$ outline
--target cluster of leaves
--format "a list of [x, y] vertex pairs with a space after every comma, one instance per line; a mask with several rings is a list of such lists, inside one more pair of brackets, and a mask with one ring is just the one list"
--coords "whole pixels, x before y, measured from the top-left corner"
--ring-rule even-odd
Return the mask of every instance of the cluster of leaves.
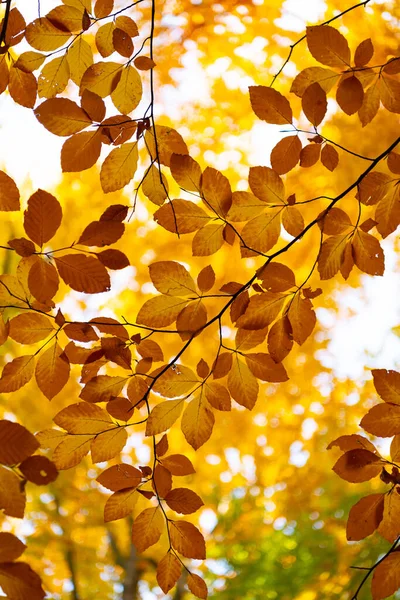
[[[5, 515], [22, 519], [25, 512], [26, 501], [25, 486], [29, 482], [39, 486], [49, 484], [57, 478], [58, 471], [54, 463], [45, 456], [34, 453], [41, 447], [34, 435], [21, 425], [7, 420], [0, 420], [0, 507]], [[0, 586], [9, 598], [18, 598], [29, 597], [35, 600], [40, 600], [45, 597], [40, 578], [27, 563], [16, 561], [24, 551], [26, 547], [18, 538], [11, 533], [5, 531], [0, 533]]]
[[[296, 167], [311, 168], [319, 161], [331, 173], [339, 165], [338, 145], [318, 130], [327, 115], [328, 95], [337, 83], [336, 105], [346, 116], [357, 113], [363, 127], [369, 124], [382, 106], [391, 113], [400, 113], [400, 58], [385, 56], [381, 64], [370, 65], [375, 52], [371, 40], [364, 40], [356, 47], [353, 63], [346, 38], [329, 24], [308, 28], [306, 38], [311, 55], [324, 67], [306, 67], [293, 81], [291, 92], [301, 100], [302, 113], [313, 128], [305, 142], [288, 98], [270, 86], [251, 86], [250, 101], [254, 113], [266, 123], [289, 126], [291, 135], [283, 137], [271, 151], [271, 166], [250, 167], [247, 191], [234, 190], [226, 176], [211, 166], [204, 169], [191, 157], [185, 141], [175, 129], [154, 123], [153, 27], [135, 55], [132, 39], [140, 36], [136, 23], [126, 14], [133, 4], [113, 12], [113, 0], [97, 0], [92, 10], [91, 0], [67, 0], [27, 26], [21, 12], [7, 1], [0, 37], [0, 93], [7, 89], [15, 102], [33, 110], [37, 120], [52, 134], [68, 137], [61, 150], [62, 171], [82, 171], [96, 164], [103, 144], [114, 146], [101, 165], [100, 180], [104, 193], [122, 189], [136, 177], [140, 149], [144, 151], [144, 174], [137, 183], [132, 208], [139, 192], [157, 207], [153, 220], [171, 234], [190, 235], [193, 257], [212, 257], [226, 244], [257, 263], [253, 275], [245, 282], [221, 280], [209, 263], [193, 278], [186, 266], [174, 260], [155, 261], [149, 268], [150, 280], [159, 294], [145, 302], [132, 322], [99, 315], [83, 323], [67, 319], [55, 302], [61, 281], [75, 291], [96, 294], [110, 290], [109, 269], [122, 269], [130, 264], [125, 254], [117, 249], [98, 250], [123, 238], [129, 206], [113, 204], [85, 227], [78, 240], [63, 248], [52, 247], [53, 239], [62, 222], [62, 208], [54, 196], [40, 189], [29, 198], [23, 218], [24, 237], [9, 240], [4, 248], [20, 256], [16, 275], [0, 275], [0, 302], [1, 308], [0, 343], [11, 339], [21, 345], [40, 344], [33, 353], [19, 356], [5, 365], [0, 380], [0, 393], [14, 393], [35, 377], [38, 388], [50, 400], [62, 390], [72, 376], [71, 365], [80, 365], [81, 402], [71, 404], [56, 414], [53, 421], [60, 429], [47, 429], [36, 434], [42, 448], [52, 448], [55, 469], [74, 468], [90, 451], [93, 462], [116, 461], [99, 475], [97, 482], [113, 493], [105, 504], [104, 516], [106, 523], [133, 514], [138, 497], [146, 498], [150, 506], [134, 517], [132, 540], [140, 553], [167, 536], [169, 548], [157, 568], [157, 581], [165, 594], [177, 583], [183, 566], [188, 570], [187, 586], [198, 598], [207, 598], [207, 588], [202, 578], [184, 565], [181, 558], [205, 559], [205, 541], [195, 524], [169, 516], [171, 511], [183, 515], [195, 513], [204, 503], [191, 489], [173, 486], [173, 478], [195, 472], [186, 456], [168, 453], [167, 432], [182, 414], [181, 429], [188, 443], [197, 451], [211, 436], [217, 411], [230, 411], [232, 400], [250, 411], [256, 404], [260, 381], [279, 383], [289, 379], [283, 360], [310, 337], [316, 324], [313, 302], [324, 290], [306, 285], [318, 270], [320, 282], [340, 274], [347, 280], [354, 265], [365, 274], [383, 275], [384, 255], [379, 240], [394, 231], [400, 223], [399, 196], [400, 155], [395, 152], [399, 137], [373, 158], [355, 155], [369, 164], [348, 187], [334, 197], [320, 195], [299, 202], [282, 177]], [[353, 436], [333, 442], [346, 452], [334, 468], [347, 481], [365, 481], [379, 474], [393, 490], [363, 499], [350, 512], [348, 539], [361, 539], [378, 528], [390, 542], [398, 535], [394, 524], [398, 514], [385, 500], [397, 498], [398, 471], [381, 471], [386, 462], [367, 439]], [[372, 410], [361, 423], [371, 435], [397, 435], [396, 376], [378, 372], [375, 383], [387, 409]], [[118, 461], [132, 426], [153, 440], [152, 464], [134, 466]], [[286, 253], [309, 233], [318, 237], [313, 264], [305, 279], [284, 263]], [[374, 569], [373, 598], [380, 600], [400, 586], [392, 574], [397, 556], [395, 550]], [[20, 211], [19, 192], [12, 178], [0, 171], [0, 211]], [[206, 338], [210, 342], [210, 357], [188, 365], [188, 349]], [[174, 356], [164, 359], [163, 339], [172, 335], [181, 346]], [[139, 118], [129, 116], [140, 107], [144, 88], [139, 69], [149, 89], [150, 102]], [[80, 104], [59, 94], [66, 93], [70, 78], [79, 93]], [[122, 62], [94, 61], [93, 44], [103, 59], [117, 52]], [[234, 348], [226, 342], [222, 327], [235, 328]], [[14, 48], [24, 40], [34, 49], [17, 55]], [[348, 213], [350, 203], [359, 209], [355, 224]], [[177, 187], [182, 198], [170, 199], [169, 185]], [[380, 583], [383, 570], [389, 574], [390, 584]], [[150, 57], [139, 55], [149, 41]], [[111, 102], [119, 114], [106, 115]], [[376, 169], [386, 161], [389, 173]], [[341, 146], [343, 155], [355, 153]], [[36, 96], [46, 99], [36, 107]], [[223, 307], [215, 310], [216, 297]], [[41, 68], [37, 81], [33, 73]]]

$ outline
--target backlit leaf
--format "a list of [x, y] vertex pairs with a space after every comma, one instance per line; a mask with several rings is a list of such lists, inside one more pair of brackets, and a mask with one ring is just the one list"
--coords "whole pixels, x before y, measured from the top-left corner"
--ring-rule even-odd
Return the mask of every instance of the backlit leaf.
[[105, 523], [124, 518], [132, 514], [137, 501], [138, 501], [139, 497], [135, 487], [127, 487], [129, 488], [119, 490], [110, 496], [105, 505], [104, 510], [104, 521]]
[[71, 254], [60, 257], [55, 257], [55, 260], [59, 274], [63, 281], [76, 291], [84, 292], [89, 294], [109, 291], [110, 287], [110, 279], [107, 271], [103, 264], [96, 258], [80, 254]]
[[156, 578], [158, 584], [164, 593], [167, 594], [171, 588], [175, 585], [179, 578], [182, 570], [182, 566], [180, 562], [176, 556], [172, 552], [168, 552], [160, 561], [157, 567]]
[[19, 191], [13, 179], [4, 172], [0, 170], [0, 211], [16, 211], [20, 209], [20, 202], [19, 200], [20, 196]]
[[363, 449], [358, 449], [345, 452], [338, 460], [334, 466], [333, 469], [341, 478], [352, 483], [357, 483], [367, 481], [379, 475], [382, 469], [382, 463], [380, 457], [370, 451]]
[[165, 527], [164, 519], [161, 511], [159, 507], [145, 509], [135, 518], [132, 529], [132, 541], [139, 553], [144, 552], [149, 547], [155, 544], [159, 539]]
[[268, 123], [275, 124], [291, 124], [293, 116], [289, 101], [280, 93], [271, 87], [261, 86], [250, 86], [249, 90], [252, 109], [257, 116]]
[[3, 369], [0, 381], [0, 393], [7, 393], [15, 391], [27, 384], [33, 376], [35, 363], [34, 356], [30, 355], [23, 355], [25, 356], [20, 356], [7, 363]]
[[6, 420], [0, 420], [0, 463], [4, 465], [14, 465], [21, 462], [30, 456], [39, 448], [39, 444], [35, 437], [26, 428], [19, 424]]
[[233, 399], [239, 404], [250, 410], [253, 408], [257, 400], [259, 388], [258, 381], [249, 368], [243, 361], [236, 356], [233, 361], [233, 364], [228, 376], [228, 389]]
[[62, 348], [56, 342], [39, 355], [35, 371], [36, 382], [39, 388], [46, 397], [50, 400], [60, 392], [69, 380], [70, 367], [69, 362], [63, 354]]
[[87, 127], [91, 122], [90, 117], [74, 102], [66, 98], [53, 98], [46, 100], [35, 109], [34, 113], [39, 122], [49, 131], [55, 135], [64, 136], [69, 136], [79, 132]]
[[29, 198], [27, 208], [24, 213], [24, 229], [29, 238], [41, 247], [53, 237], [57, 231], [62, 221], [62, 211], [61, 206], [56, 198], [51, 194], [40, 189]]
[[383, 517], [384, 503], [384, 494], [373, 494], [363, 498], [354, 505], [350, 511], [347, 523], [346, 536], [349, 541], [358, 541], [372, 534], [378, 527]]
[[286, 173], [293, 169], [296, 166], [300, 159], [300, 154], [302, 147], [301, 141], [297, 135], [286, 137], [279, 141], [273, 149], [271, 153], [271, 163], [272, 167], [277, 173], [281, 175]]
[[317, 61], [327, 66], [341, 69], [345, 69], [350, 66], [350, 50], [346, 39], [336, 28], [326, 25], [307, 27], [307, 42], [310, 52]]
[[200, 559], [205, 559], [206, 555], [205, 544], [204, 537], [196, 527], [191, 523], [184, 521], [170, 521], [170, 535], [173, 548], [179, 553], [187, 558]]
[[190, 514], [195, 512], [201, 508], [204, 504], [201, 499], [196, 493], [191, 490], [184, 488], [175, 488], [168, 493], [165, 497], [165, 501], [169, 507], [176, 512], [182, 514]]
[[182, 412], [184, 403], [183, 400], [171, 400], [162, 402], [155, 406], [152, 410], [147, 421], [146, 428], [146, 436], [155, 435], [163, 432], [170, 428], [175, 422]]
[[118, 190], [122, 188], [129, 183], [135, 174], [137, 166], [138, 156], [137, 142], [133, 143], [126, 143], [120, 147], [112, 150], [103, 163], [100, 174], [100, 179], [103, 191], [106, 193]]
[[202, 446], [210, 437], [214, 426], [215, 420], [213, 412], [207, 404], [207, 400], [202, 392], [197, 397], [190, 401], [183, 414], [181, 425], [182, 431], [188, 443], [196, 450]]

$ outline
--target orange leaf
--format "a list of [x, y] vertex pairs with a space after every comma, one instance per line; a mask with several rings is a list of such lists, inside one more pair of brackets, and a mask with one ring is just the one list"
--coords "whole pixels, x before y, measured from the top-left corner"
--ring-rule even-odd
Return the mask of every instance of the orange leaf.
[[333, 171], [337, 167], [339, 160], [339, 156], [337, 150], [333, 146], [329, 144], [325, 144], [322, 149], [321, 154], [321, 162], [328, 170]]
[[354, 62], [356, 67], [362, 67], [366, 65], [372, 59], [374, 52], [374, 48], [372, 42], [370, 38], [363, 41], [357, 46], [354, 57]]
[[263, 329], [272, 323], [281, 311], [285, 300], [285, 297], [280, 294], [275, 294], [268, 292], [254, 295], [251, 298], [245, 313], [237, 320], [237, 326], [247, 329]]
[[26, 548], [26, 545], [21, 542], [18, 538], [11, 533], [7, 532], [0, 532], [0, 563], [5, 562], [11, 562], [19, 558]]
[[127, 441], [127, 433], [125, 428], [121, 427], [114, 427], [114, 428], [102, 433], [98, 433], [91, 442], [91, 452], [92, 462], [95, 463], [107, 461], [112, 459], [122, 451]]
[[261, 86], [250, 86], [249, 89], [251, 105], [256, 116], [270, 124], [291, 124], [293, 117], [292, 110], [286, 97], [271, 87]]
[[122, 75], [122, 65], [118, 63], [109, 61], [110, 62], [98, 62], [88, 67], [84, 73], [80, 83], [80, 95], [87, 89], [92, 92], [95, 93], [102, 98], [109, 96], [115, 90]]
[[55, 330], [49, 318], [42, 314], [31, 312], [26, 312], [11, 319], [9, 323], [10, 328], [9, 332], [9, 336], [16, 341], [22, 344], [32, 344], [44, 339], [50, 335]]
[[152, 484], [154, 491], [158, 497], [165, 498], [171, 490], [172, 484], [172, 477], [171, 473], [168, 469], [161, 465], [157, 464], [153, 472], [153, 479]]
[[245, 358], [247, 365], [252, 373], [257, 379], [261, 379], [262, 381], [279, 382], [288, 381], [288, 376], [282, 363], [276, 363], [267, 353], [253, 353], [245, 355]]
[[158, 541], [163, 531], [165, 525], [163, 516], [159, 507], [145, 509], [135, 518], [132, 529], [132, 540], [137, 550], [141, 553]]
[[0, 170], [0, 211], [16, 211], [20, 209], [20, 196], [19, 191], [13, 179], [4, 172]]
[[63, 172], [79, 172], [90, 168], [96, 163], [101, 151], [101, 137], [98, 131], [92, 132], [88, 132], [78, 133], [67, 139], [64, 143], [61, 150], [61, 164]]
[[93, 377], [85, 386], [81, 391], [79, 397], [86, 401], [95, 403], [100, 402], [108, 402], [111, 398], [119, 396], [127, 381], [126, 377], [103, 375], [98, 375], [100, 376]]
[[100, 179], [103, 191], [106, 193], [119, 190], [129, 183], [135, 174], [138, 160], [138, 153], [137, 142], [123, 144], [121, 147], [112, 150], [103, 163], [101, 168]]
[[285, 174], [294, 168], [300, 160], [300, 154], [302, 147], [301, 141], [297, 135], [292, 136], [288, 136], [279, 141], [272, 150], [270, 159], [272, 167], [278, 174]]
[[112, 491], [118, 491], [123, 489], [137, 487], [141, 481], [143, 476], [142, 472], [129, 464], [121, 463], [110, 467], [101, 473], [96, 480], [103, 486]]
[[197, 231], [192, 241], [192, 250], [193, 256], [208, 256], [213, 254], [221, 248], [224, 242], [223, 232], [224, 228], [224, 224], [209, 224], [211, 225], [206, 225]]
[[394, 435], [400, 434], [400, 406], [397, 404], [392, 404], [386, 403], [384, 404], [379, 404], [371, 408], [361, 421], [360, 426], [370, 433], [382, 437], [390, 437]]
[[269, 331], [268, 340], [268, 349], [270, 354], [274, 361], [280, 362], [288, 355], [292, 348], [293, 344], [291, 325], [287, 316], [277, 320]]
[[8, 88], [10, 95], [14, 101], [22, 106], [29, 108], [33, 108], [36, 102], [37, 90], [37, 82], [35, 76], [31, 73], [23, 71], [13, 65], [9, 72], [9, 83]]
[[214, 414], [202, 393], [201, 393], [190, 401], [182, 416], [181, 429], [188, 443], [196, 450], [202, 446], [210, 437], [214, 426], [215, 420]]
[[64, 356], [62, 348], [55, 342], [52, 346], [40, 354], [36, 367], [35, 374], [36, 382], [39, 388], [49, 401], [61, 391], [68, 381], [70, 370], [68, 359]]
[[282, 204], [285, 196], [285, 186], [280, 176], [272, 169], [268, 167], [263, 167], [251, 167], [249, 173], [249, 184], [252, 191], [255, 196], [264, 202], [272, 204]]
[[171, 544], [175, 550], [187, 558], [200, 559], [205, 559], [206, 555], [205, 543], [203, 535], [200, 532], [193, 524], [185, 521], [170, 521], [170, 530]]
[[36, 256], [33, 264], [30, 269], [28, 277], [28, 287], [33, 296], [40, 302], [45, 304], [49, 302], [57, 292], [59, 285], [59, 279], [57, 271], [53, 265], [42, 258], [43, 257]]
[[196, 231], [203, 227], [211, 218], [203, 209], [192, 202], [178, 199], [166, 204], [154, 213], [154, 220], [165, 229], [173, 233], [178, 233], [182, 234], [189, 233]]
[[197, 295], [196, 286], [194, 280], [184, 266], [177, 262], [171, 261], [160, 261], [150, 265], [149, 270], [151, 279], [157, 290], [163, 294], [174, 296], [178, 296]]
[[188, 301], [184, 299], [172, 296], [172, 297], [163, 295], [147, 300], [142, 307], [137, 315], [136, 322], [151, 327], [165, 327], [173, 323], [176, 319], [178, 315], [186, 305]]
[[[157, 140], [158, 157], [161, 164], [169, 166], [172, 154], [177, 154], [188, 155], [188, 149], [181, 135], [174, 128], [158, 125], [155, 128]], [[153, 130], [146, 130], [145, 136], [145, 140], [152, 159], [156, 160], [156, 150]]]
[[229, 373], [228, 378], [228, 389], [233, 399], [239, 404], [251, 410], [256, 403], [259, 389], [258, 381], [246, 364], [236, 356], [233, 362], [232, 368]]
[[342, 110], [348, 115], [352, 115], [360, 109], [363, 103], [364, 93], [362, 85], [358, 78], [354, 76], [351, 76], [341, 81], [337, 89], [336, 98], [337, 102]]
[[90, 449], [90, 443], [94, 436], [92, 435], [67, 435], [57, 446], [52, 457], [54, 463], [58, 470], [64, 470], [75, 467], [88, 453]]
[[325, 116], [327, 109], [327, 102], [326, 93], [318, 83], [312, 83], [305, 91], [302, 96], [302, 108], [305, 115], [312, 124], [317, 127], [321, 122]]
[[365, 449], [370, 451], [374, 453], [377, 453], [375, 446], [366, 438], [357, 434], [351, 434], [342, 436], [331, 442], [327, 447], [328, 450], [334, 447], [338, 447], [341, 451], [346, 451], [358, 449]]
[[61, 47], [71, 37], [71, 33], [62, 30], [52, 24], [50, 20], [45, 17], [41, 17], [28, 24], [28, 25], [25, 31], [25, 36], [28, 43], [35, 49], [46, 52], [55, 50]]
[[98, 293], [109, 291], [110, 287], [110, 279], [107, 271], [103, 264], [96, 258], [80, 254], [70, 254], [55, 259], [59, 274], [63, 281], [76, 291], [84, 292], [89, 294]]
[[195, 470], [190, 460], [186, 456], [178, 454], [170, 455], [162, 459], [162, 463], [173, 475], [178, 476], [182, 476], [189, 475], [195, 473]]
[[378, 527], [383, 518], [384, 502], [384, 494], [372, 494], [361, 499], [351, 508], [347, 522], [346, 535], [348, 541], [358, 541], [372, 534]]
[[24, 229], [31, 240], [41, 247], [53, 237], [57, 231], [62, 221], [62, 209], [57, 199], [49, 193], [39, 189], [29, 198], [27, 208], [24, 213]]
[[25, 493], [21, 489], [21, 479], [14, 473], [10, 470], [0, 466], [0, 509], [3, 509], [6, 515], [18, 518], [23, 518], [24, 514], [26, 500]]
[[203, 173], [201, 179], [201, 191], [204, 204], [217, 215], [221, 216], [225, 216], [228, 212], [232, 202], [232, 194], [230, 184], [227, 178], [221, 173], [215, 169], [207, 167]]
[[358, 228], [353, 238], [353, 256], [356, 266], [362, 271], [371, 275], [383, 275], [385, 267], [383, 251], [377, 239], [373, 236], [364, 232], [359, 228]]
[[35, 363], [34, 356], [30, 355], [25, 355], [15, 358], [4, 366], [0, 381], [0, 393], [7, 393], [15, 391], [27, 384], [33, 376]]
[[307, 27], [307, 42], [309, 50], [315, 59], [319, 62], [327, 66], [341, 69], [345, 69], [350, 66], [350, 50], [346, 39], [336, 28], [326, 25]]
[[375, 388], [379, 395], [385, 402], [400, 405], [400, 373], [394, 370], [380, 369], [371, 370], [372, 372]]
[[0, 420], [0, 463], [4, 465], [14, 465], [21, 462], [30, 456], [39, 448], [39, 444], [35, 437], [26, 428], [19, 424], [11, 422], [7, 420]]
[[157, 582], [160, 587], [166, 595], [172, 587], [176, 584], [181, 574], [182, 568], [181, 562], [178, 559], [172, 552], [168, 552], [161, 560], [158, 565], [156, 575]]
[[189, 573], [187, 580], [187, 584], [189, 589], [194, 595], [202, 600], [206, 600], [208, 595], [207, 585], [203, 579], [198, 575], [194, 573]]
[[85, 402], [69, 405], [58, 413], [53, 419], [54, 423], [65, 430], [69, 433], [78, 435], [83, 434], [97, 434], [115, 428], [114, 424], [106, 411], [94, 404], [89, 404]]
[[294, 341], [301, 345], [304, 343], [311, 334], [316, 324], [316, 318], [311, 301], [307, 298], [302, 298], [299, 293], [297, 293], [291, 304], [288, 312], [288, 316], [292, 330], [292, 334]]
[[146, 426], [146, 436], [155, 435], [163, 432], [170, 428], [179, 417], [183, 409], [184, 400], [168, 400], [170, 401], [161, 402], [153, 408], [148, 418]]
[[390, 596], [400, 588], [400, 552], [396, 550], [384, 558], [376, 567], [373, 572], [371, 587], [372, 596], [373, 600], [381, 600]]
[[182, 189], [190, 191], [200, 191], [200, 185], [202, 172], [198, 163], [188, 155], [178, 154], [172, 154], [170, 160], [171, 175]]
[[10, 598], [28, 598], [31, 600], [41, 600], [46, 595], [42, 587], [40, 578], [26, 562], [8, 562], [0, 564], [0, 585], [4, 593]]
[[195, 512], [201, 508], [204, 504], [201, 499], [196, 493], [191, 490], [184, 488], [175, 488], [168, 493], [165, 497], [165, 501], [169, 507], [176, 512], [182, 514], [190, 514]]
[[104, 510], [104, 519], [105, 523], [123, 518], [131, 515], [139, 497], [136, 490], [136, 487], [128, 487], [128, 488], [119, 490], [110, 496], [105, 505]]
[[34, 110], [34, 114], [38, 120], [47, 130], [56, 135], [63, 136], [69, 136], [78, 132], [86, 128], [91, 122], [90, 117], [74, 102], [65, 98], [52, 98], [45, 101]]

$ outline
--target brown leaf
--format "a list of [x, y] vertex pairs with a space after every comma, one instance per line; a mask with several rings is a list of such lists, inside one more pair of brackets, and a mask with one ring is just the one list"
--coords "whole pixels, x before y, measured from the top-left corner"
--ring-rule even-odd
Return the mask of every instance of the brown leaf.
[[5, 562], [10, 562], [15, 560], [19, 558], [21, 554], [25, 551], [26, 545], [21, 542], [16, 536], [11, 533], [7, 532], [0, 532], [0, 563]]
[[136, 171], [138, 159], [138, 153], [137, 142], [125, 143], [121, 147], [113, 149], [102, 164], [100, 175], [100, 179], [103, 191], [107, 193], [121, 189], [131, 181]]
[[15, 66], [11, 66], [9, 73], [9, 81], [8, 88], [10, 95], [14, 101], [22, 106], [29, 108], [33, 108], [36, 102], [37, 90], [37, 82], [35, 76], [31, 73], [23, 71]]
[[400, 373], [394, 370], [380, 369], [374, 369], [372, 372], [375, 388], [382, 400], [389, 403], [400, 405]]
[[173, 425], [180, 415], [183, 409], [184, 401], [182, 400], [169, 400], [160, 403], [153, 408], [147, 421], [146, 428], [146, 436], [155, 435], [163, 432], [170, 428]]
[[384, 502], [384, 494], [373, 494], [363, 498], [354, 505], [350, 511], [347, 523], [346, 534], [347, 540], [352, 541], [358, 541], [372, 534], [378, 527], [383, 518]]
[[167, 594], [177, 582], [181, 574], [182, 568], [181, 562], [178, 559], [172, 552], [167, 552], [167, 554], [162, 558], [157, 567], [156, 578], [158, 584], [164, 593]]
[[4, 172], [0, 170], [0, 211], [16, 211], [20, 209], [20, 196], [19, 191], [13, 179]]
[[103, 375], [98, 375], [90, 380], [81, 391], [79, 397], [88, 402], [98, 403], [99, 402], [107, 402], [114, 397], [118, 397], [127, 381], [126, 377]]
[[[172, 154], [177, 154], [188, 155], [188, 149], [181, 135], [173, 128], [165, 126], [157, 125], [155, 129], [157, 140], [158, 157], [161, 164], [169, 166]], [[145, 137], [146, 144], [152, 159], [156, 159], [156, 150], [153, 130], [146, 130]]]
[[374, 52], [374, 48], [372, 42], [370, 38], [363, 41], [357, 46], [354, 57], [354, 62], [356, 67], [364, 67], [372, 59]]
[[55, 257], [55, 260], [59, 274], [63, 281], [74, 290], [90, 294], [109, 291], [110, 287], [110, 279], [107, 271], [103, 264], [96, 258], [80, 254], [72, 254], [59, 257]]
[[329, 171], [333, 171], [337, 166], [339, 162], [339, 156], [337, 150], [333, 146], [329, 144], [325, 144], [321, 151], [321, 162]]
[[297, 135], [285, 137], [276, 144], [271, 153], [271, 157], [270, 158], [272, 167], [277, 173], [281, 175], [286, 173], [293, 169], [296, 166], [300, 159], [300, 154], [302, 147], [301, 141]]
[[69, 136], [79, 132], [87, 127], [91, 122], [90, 117], [74, 102], [65, 98], [52, 98], [45, 101], [35, 109], [34, 113], [39, 122], [49, 131], [55, 135], [64, 136]]
[[21, 481], [19, 477], [10, 470], [0, 466], [0, 509], [4, 509], [4, 514], [10, 516], [18, 518], [23, 518], [25, 509], [26, 498], [23, 490], [21, 490]]
[[384, 560], [377, 565], [373, 572], [371, 587], [372, 596], [373, 600], [381, 600], [390, 596], [400, 588], [400, 552], [396, 550], [384, 558]]
[[61, 164], [63, 172], [79, 172], [90, 168], [96, 163], [101, 151], [101, 137], [98, 131], [91, 131], [76, 134], [66, 140], [63, 145], [61, 151]]
[[337, 461], [333, 468], [334, 472], [343, 479], [352, 483], [357, 483], [367, 481], [379, 475], [382, 469], [382, 462], [380, 457], [368, 450], [362, 449], [346, 451]]
[[26, 562], [7, 562], [0, 564], [0, 585], [3, 591], [10, 598], [28, 598], [31, 600], [41, 600], [46, 595], [42, 587], [40, 578]]
[[200, 189], [200, 185], [202, 172], [198, 163], [188, 155], [180, 154], [172, 154], [170, 160], [171, 175], [182, 189], [190, 191], [194, 191], [198, 192]]
[[198, 230], [204, 226], [211, 218], [201, 207], [197, 206], [194, 202], [179, 199], [174, 200], [163, 206], [154, 213], [154, 220], [165, 229], [170, 232], [182, 234], [191, 233]]
[[270, 124], [291, 124], [293, 117], [292, 110], [288, 101], [287, 98], [273, 88], [264, 86], [250, 86], [249, 89], [251, 106], [256, 116]]
[[383, 251], [377, 239], [373, 236], [364, 232], [359, 228], [358, 228], [353, 238], [353, 256], [356, 266], [362, 271], [371, 275], [383, 275], [385, 267]]
[[135, 518], [132, 529], [132, 541], [139, 553], [144, 552], [149, 547], [155, 544], [159, 539], [165, 526], [163, 515], [159, 507], [145, 509]]
[[172, 478], [171, 473], [168, 469], [161, 465], [157, 464], [153, 472], [153, 480], [152, 482], [153, 488], [157, 496], [161, 498], [165, 498], [171, 490], [172, 484]]
[[190, 460], [186, 456], [178, 454], [174, 454], [163, 458], [162, 461], [163, 466], [167, 468], [173, 475], [178, 476], [184, 476], [189, 475], [195, 473], [195, 470]]
[[24, 213], [24, 229], [30, 239], [41, 247], [53, 237], [57, 231], [62, 221], [62, 209], [57, 199], [49, 193], [39, 189], [29, 198], [27, 208]]
[[259, 386], [256, 378], [246, 364], [236, 356], [233, 361], [233, 364], [228, 376], [228, 389], [233, 399], [239, 404], [251, 410], [254, 406], [257, 400]]
[[4, 465], [14, 465], [21, 462], [30, 456], [39, 448], [39, 444], [35, 437], [24, 427], [20, 424], [11, 422], [7, 420], [0, 420], [0, 463]]
[[326, 93], [318, 83], [312, 83], [305, 91], [302, 96], [302, 108], [305, 115], [310, 122], [316, 127], [319, 125], [325, 116], [327, 109], [327, 102]]
[[203, 600], [207, 600], [208, 592], [207, 586], [204, 580], [198, 575], [194, 573], [189, 573], [187, 580], [187, 584], [190, 591], [197, 597]]
[[313, 26], [307, 28], [307, 42], [309, 50], [315, 59], [319, 62], [327, 66], [341, 69], [345, 69], [350, 66], [350, 50], [346, 38], [336, 29], [327, 25]]
[[196, 450], [202, 446], [210, 437], [214, 426], [215, 420], [214, 413], [208, 405], [205, 396], [201, 393], [190, 401], [182, 416], [181, 429], [188, 443]]
[[168, 493], [165, 497], [165, 501], [169, 507], [176, 512], [182, 514], [190, 514], [195, 512], [201, 508], [204, 504], [201, 499], [196, 493], [191, 490], [184, 488], [175, 488]]
[[65, 356], [61, 347], [56, 342], [51, 346], [39, 355], [35, 371], [36, 382], [39, 388], [46, 397], [50, 400], [60, 392], [69, 380], [70, 366], [68, 360]]
[[37, 255], [33, 264], [30, 269], [28, 277], [28, 287], [33, 296], [41, 303], [46, 304], [50, 302], [58, 290], [59, 284], [59, 279], [57, 271], [53, 265]]
[[0, 393], [9, 393], [18, 390], [29, 382], [33, 375], [35, 362], [33, 355], [25, 355], [24, 356], [20, 356], [7, 363], [4, 368], [0, 380]]
[[358, 78], [354, 76], [351, 76], [341, 81], [337, 89], [336, 100], [342, 110], [348, 115], [352, 115], [360, 109], [363, 103], [364, 93], [362, 85]]
[[276, 363], [267, 353], [253, 353], [245, 355], [245, 358], [247, 365], [252, 373], [257, 379], [261, 379], [262, 381], [279, 382], [288, 381], [288, 376], [282, 363]]
[[205, 559], [206, 555], [205, 543], [203, 535], [200, 532], [193, 524], [185, 521], [170, 521], [170, 535], [173, 548], [178, 552], [187, 558], [200, 559]]
[[390, 437], [394, 435], [400, 434], [400, 406], [396, 404], [383, 403], [385, 404], [379, 404], [371, 408], [365, 416], [361, 419], [360, 426], [362, 427], [369, 433], [382, 437]]
[[132, 514], [137, 501], [139, 497], [135, 487], [133, 488], [129, 487], [129, 488], [119, 490], [110, 496], [105, 505], [104, 510], [104, 522], [106, 523], [126, 517]]
[[374, 453], [377, 453], [375, 446], [366, 438], [357, 434], [352, 434], [350, 435], [344, 435], [331, 442], [327, 447], [328, 450], [334, 447], [338, 447], [341, 451], [346, 451], [358, 449], [365, 449], [370, 451]]
[[56, 480], [58, 472], [53, 462], [44, 456], [31, 456], [23, 461], [20, 465], [19, 468], [24, 477], [29, 481], [37, 485], [46, 485]]
[[9, 322], [9, 336], [16, 341], [22, 344], [32, 344], [44, 339], [50, 335], [55, 330], [49, 318], [42, 314], [33, 312], [26, 312], [12, 318]]

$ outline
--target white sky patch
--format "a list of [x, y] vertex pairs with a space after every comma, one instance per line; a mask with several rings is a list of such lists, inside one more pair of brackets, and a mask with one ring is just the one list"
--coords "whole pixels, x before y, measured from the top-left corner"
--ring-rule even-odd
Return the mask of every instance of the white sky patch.
[[327, 8], [326, 3], [321, 0], [309, 0], [302, 2], [299, 0], [286, 0], [283, 5], [282, 10], [282, 16], [278, 19], [275, 20], [275, 24], [283, 29], [300, 33], [304, 31], [304, 27], [306, 23], [318, 23], [323, 17]]

